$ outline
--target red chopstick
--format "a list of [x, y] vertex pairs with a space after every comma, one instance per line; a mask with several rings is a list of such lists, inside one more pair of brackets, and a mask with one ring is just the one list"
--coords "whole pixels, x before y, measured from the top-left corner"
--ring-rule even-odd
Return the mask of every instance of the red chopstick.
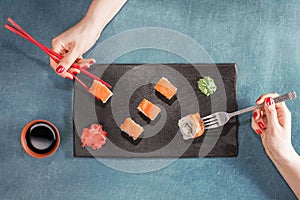
[[[17, 34], [31, 42], [35, 44], [39, 47], [46, 53], [50, 56], [50, 54], [52, 54], [56, 56], [58, 58], [53, 60], [61, 59], [62, 57], [61, 55], [50, 49], [44, 45], [38, 42], [23, 29], [14, 21], [10, 18], [6, 19], [13, 25], [7, 24], [5, 24], [5, 27], [13, 32], [17, 33]], [[80, 69], [81, 68], [74, 63], [73, 62], [72, 66], [78, 69]], [[50, 57], [53, 58], [53, 56]], [[50, 53], [47, 53], [48, 52]]]
[[[51, 54], [45, 50], [41, 44], [33, 40], [32, 40], [22, 33], [15, 29], [15, 28], [8, 24], [6, 24], [5, 27], [9, 30], [13, 32], [30, 41], [35, 44], [39, 47], [52, 59], [57, 63], [59, 62], [59, 60]], [[75, 75], [71, 73], [71, 74], [76, 81], [81, 85], [82, 85], [82, 87], [88, 91], [89, 91], [89, 88], [79, 79]]]
[[[112, 88], [112, 86], [102, 80], [98, 77], [88, 71], [84, 68], [80, 68], [80, 66], [79, 66], [74, 63], [73, 62], [72, 67], [79, 69], [85, 74], [89, 76], [94, 79], [99, 81], [105, 85], [110, 88]], [[15, 22], [10, 18], [8, 18], [8, 21], [14, 25], [26, 35], [32, 40], [30, 41], [37, 41], [33, 38], [27, 33]], [[52, 54], [58, 58], [58, 59], [62, 59], [64, 57], [46, 46], [42, 45], [42, 49], [44, 49], [51, 54]]]
[[19, 35], [24, 38], [33, 43], [39, 47], [49, 56], [57, 63], [60, 61], [57, 58], [51, 54], [47, 53], [49, 52], [45, 50], [43, 45], [42, 45], [36, 41], [34, 40], [32, 40], [25, 35], [21, 32], [20, 32], [14, 28], [14, 27], [8, 24], [5, 24], [5, 28], [6, 28], [11, 31]]
[[[31, 36], [14, 21], [10, 18], [8, 18], [8, 21], [13, 25], [7, 24], [5, 24], [5, 28], [17, 34], [22, 37], [31, 42], [37, 46], [42, 50], [52, 59], [57, 63], [60, 62], [58, 61], [64, 57], [46, 46], [42, 44], [37, 41]], [[81, 67], [74, 63], [71, 66], [78, 69], [85, 74], [98, 81], [99, 81], [105, 85], [110, 88], [112, 88], [113, 87], [98, 77], [86, 70], [86, 68]], [[71, 73], [75, 79], [77, 81], [86, 89], [88, 90], [88, 87], [73, 74]]]

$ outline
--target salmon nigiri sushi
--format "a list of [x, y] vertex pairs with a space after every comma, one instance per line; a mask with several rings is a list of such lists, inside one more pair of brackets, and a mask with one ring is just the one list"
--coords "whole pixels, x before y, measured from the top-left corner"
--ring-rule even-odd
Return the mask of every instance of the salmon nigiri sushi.
[[167, 98], [169, 100], [176, 94], [177, 90], [177, 89], [167, 78], [163, 77], [159, 80], [159, 81], [154, 87], [156, 91], [157, 91]]
[[142, 127], [131, 119], [132, 118], [126, 118], [122, 125], [121, 124], [120, 129], [126, 133], [135, 140], [141, 135], [144, 130], [143, 127]]
[[154, 120], [158, 115], [161, 111], [161, 109], [157, 106], [146, 99], [144, 98], [138, 106], [137, 109], [141, 112], [147, 117], [152, 120]]
[[104, 103], [108, 102], [107, 101], [113, 94], [105, 85], [100, 82], [96, 80], [94, 80], [91, 87], [90, 86], [89, 92], [94, 95], [97, 99], [99, 99]]
[[199, 113], [194, 113], [196, 114], [190, 114], [182, 118], [178, 121], [178, 125], [180, 129], [182, 136], [183, 134], [183, 139], [186, 140], [199, 137], [204, 134], [204, 126], [203, 121], [200, 116]]

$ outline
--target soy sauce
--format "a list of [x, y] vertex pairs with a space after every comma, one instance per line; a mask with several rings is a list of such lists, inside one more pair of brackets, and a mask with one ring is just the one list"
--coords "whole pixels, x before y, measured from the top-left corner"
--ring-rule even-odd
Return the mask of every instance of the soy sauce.
[[52, 126], [43, 122], [33, 124], [28, 130], [26, 133], [26, 141], [29, 148], [34, 152], [40, 154], [42, 154], [50, 152], [55, 146], [57, 139], [55, 131]]

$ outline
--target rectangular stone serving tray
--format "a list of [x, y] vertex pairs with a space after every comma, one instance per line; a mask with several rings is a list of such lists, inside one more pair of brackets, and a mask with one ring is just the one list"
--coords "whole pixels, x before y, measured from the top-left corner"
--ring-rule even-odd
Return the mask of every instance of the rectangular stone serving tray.
[[[108, 65], [102, 64], [93, 66], [88, 70], [113, 86], [112, 91], [114, 94], [106, 104], [96, 100], [93, 96], [83, 89], [78, 83], [74, 82], [73, 105], [73, 117], [74, 157], [126, 158], [188, 158], [211, 157], [230, 157], [237, 156], [238, 152], [238, 124], [237, 117], [232, 118], [225, 126], [207, 131], [200, 137], [193, 140], [185, 141], [182, 138], [177, 123], [180, 118], [191, 113], [199, 112], [202, 117], [218, 111], [225, 111], [230, 112], [238, 110], [237, 97], [237, 68], [236, 64], [112, 64]], [[108, 134], [107, 143], [100, 149], [94, 150], [89, 147], [82, 147], [80, 138], [82, 129], [89, 126], [94, 123], [101, 123], [104, 129]], [[146, 129], [138, 140], [134, 141], [125, 133], [121, 132], [119, 127], [126, 117], [130, 117]], [[166, 77], [178, 88], [176, 96], [169, 101], [153, 89], [154, 85], [162, 76]], [[161, 114], [152, 122], [135, 109], [143, 98], [145, 98], [159, 106], [162, 110]], [[204, 76], [209, 76], [214, 79], [218, 88], [215, 93], [208, 97], [201, 93], [197, 85], [197, 81]], [[90, 87], [92, 80], [80, 74], [77, 76]]]

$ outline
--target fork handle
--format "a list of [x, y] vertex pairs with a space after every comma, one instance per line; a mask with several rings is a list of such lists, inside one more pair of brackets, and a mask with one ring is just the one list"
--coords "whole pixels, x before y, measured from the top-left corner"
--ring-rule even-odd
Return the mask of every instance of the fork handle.
[[[275, 99], [274, 97], [274, 102], [277, 103], [278, 103], [294, 99], [297, 96], [295, 91], [292, 91], [288, 93], [277, 97]], [[241, 110], [230, 113], [229, 112], [230, 117], [232, 117], [238, 115], [255, 110], [256, 109], [258, 109], [264, 107], [264, 103], [256, 105], [255, 105]]]

